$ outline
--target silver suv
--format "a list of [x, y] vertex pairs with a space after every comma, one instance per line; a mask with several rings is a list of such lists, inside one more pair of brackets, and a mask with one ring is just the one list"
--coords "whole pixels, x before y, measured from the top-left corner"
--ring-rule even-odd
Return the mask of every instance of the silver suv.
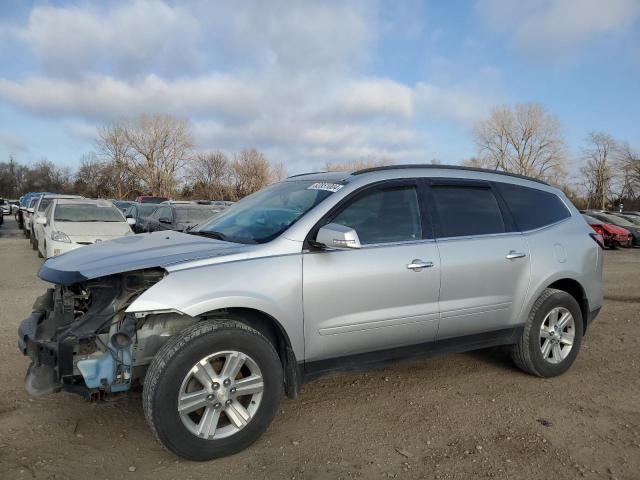
[[144, 415], [157, 439], [176, 455], [201, 461], [238, 452], [256, 440], [272, 421], [283, 393], [294, 399], [302, 384], [326, 372], [370, 366], [404, 358], [508, 345], [517, 366], [534, 376], [551, 377], [565, 372], [575, 360], [588, 325], [602, 305], [602, 242], [560, 190], [533, 179], [468, 168], [412, 165], [369, 169], [348, 173], [317, 173], [291, 177], [240, 201], [202, 225], [187, 232], [162, 232], [126, 237], [85, 247], [45, 261], [38, 276], [55, 285], [35, 302], [32, 315], [20, 324], [19, 348], [33, 359], [25, 384], [32, 395], [65, 389], [95, 400], [143, 384]]

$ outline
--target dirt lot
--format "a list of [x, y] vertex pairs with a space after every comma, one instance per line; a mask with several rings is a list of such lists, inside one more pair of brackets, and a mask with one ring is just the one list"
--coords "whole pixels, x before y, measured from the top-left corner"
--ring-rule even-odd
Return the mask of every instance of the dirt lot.
[[152, 478], [156, 480], [180, 478], [346, 478], [512, 478], [545, 479], [601, 478], [640, 479], [640, 249], [606, 252], [605, 308], [590, 330], [576, 363], [565, 376], [545, 381], [516, 371], [500, 348], [403, 364], [377, 371], [324, 378], [305, 386], [298, 401], [284, 400], [272, 426], [253, 447], [235, 456], [207, 463], [193, 463], [176, 459], [155, 442], [145, 424], [138, 394], [102, 405], [89, 404], [77, 396], [61, 393], [30, 400], [22, 388], [28, 361], [16, 349], [16, 331], [19, 321], [30, 313], [31, 304], [47, 285], [34, 276], [41, 262], [10, 218], [0, 229], [0, 462], [0, 479]]

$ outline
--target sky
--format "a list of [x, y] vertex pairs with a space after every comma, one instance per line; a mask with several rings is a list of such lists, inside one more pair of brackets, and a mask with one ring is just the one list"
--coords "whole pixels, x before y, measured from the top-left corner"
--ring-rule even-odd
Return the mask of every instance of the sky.
[[561, 120], [572, 156], [577, 158], [588, 131], [603, 131], [640, 148], [640, 0], [572, 0], [330, 1], [228, 1], [206, 0], [54, 1], [0, 0], [0, 162], [12, 155], [20, 162], [31, 163], [45, 157], [60, 165], [75, 167], [92, 148], [98, 127], [116, 119], [147, 113], [167, 113], [189, 121], [198, 149], [219, 149], [228, 153], [252, 147], [262, 150], [273, 163], [283, 163], [290, 174], [321, 169], [327, 163], [388, 157], [397, 163], [425, 163], [434, 159], [455, 165], [477, 153], [472, 134], [474, 125], [498, 105], [538, 101]]

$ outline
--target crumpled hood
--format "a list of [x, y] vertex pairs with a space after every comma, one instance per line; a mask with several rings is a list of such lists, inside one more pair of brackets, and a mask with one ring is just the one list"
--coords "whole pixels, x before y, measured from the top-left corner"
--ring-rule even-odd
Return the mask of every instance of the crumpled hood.
[[164, 267], [183, 262], [239, 253], [252, 247], [247, 245], [225, 242], [200, 236], [171, 231], [127, 236], [79, 248], [59, 256], [48, 259], [41, 267], [38, 276], [48, 282], [67, 285], [118, 273], [156, 267]]

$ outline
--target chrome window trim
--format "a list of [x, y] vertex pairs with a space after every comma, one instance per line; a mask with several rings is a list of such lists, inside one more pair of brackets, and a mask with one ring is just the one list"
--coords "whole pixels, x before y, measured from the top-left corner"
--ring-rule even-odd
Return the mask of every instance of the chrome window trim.
[[574, 218], [572, 214], [571, 216], [571, 211], [569, 216], [565, 218], [550, 224], [540, 227], [533, 229], [523, 231], [520, 233], [526, 234], [533, 233], [537, 233], [538, 231], [542, 231], [550, 228], [570, 220]]
[[468, 235], [463, 236], [443, 237], [436, 238], [436, 242], [445, 241], [464, 240], [477, 239], [488, 238], [503, 237], [521, 235], [524, 233], [520, 231], [514, 231], [512, 232], [505, 232], [488, 234]]
[[431, 243], [435, 243], [437, 241], [434, 239], [420, 239], [416, 240], [404, 241], [384, 243], [368, 244], [363, 245], [359, 248], [347, 248], [341, 249], [333, 248], [329, 248], [321, 250], [317, 250], [303, 249], [302, 252], [304, 254], [312, 254], [330, 252], [357, 251], [368, 249], [398, 246], [421, 244]]

